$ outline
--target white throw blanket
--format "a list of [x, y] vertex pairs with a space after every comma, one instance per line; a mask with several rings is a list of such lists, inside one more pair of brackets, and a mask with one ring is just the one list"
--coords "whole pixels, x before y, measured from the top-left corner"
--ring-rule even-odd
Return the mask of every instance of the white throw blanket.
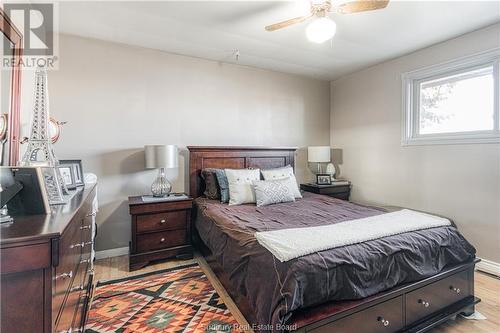
[[256, 232], [255, 236], [259, 243], [267, 249], [282, 262], [320, 251], [358, 243], [407, 232], [443, 226], [447, 226], [452, 223], [447, 219], [406, 209], [398, 211], [329, 225], [315, 227], [295, 228], [261, 232]]

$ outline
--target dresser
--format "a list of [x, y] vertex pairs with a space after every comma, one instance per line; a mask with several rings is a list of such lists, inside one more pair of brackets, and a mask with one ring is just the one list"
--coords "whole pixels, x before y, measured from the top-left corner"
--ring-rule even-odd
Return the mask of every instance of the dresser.
[[129, 197], [129, 211], [131, 215], [131, 233], [132, 235], [130, 244], [129, 267], [130, 271], [139, 269], [147, 265], [151, 262], [170, 258], [183, 259], [188, 259], [193, 257], [193, 252], [191, 240], [191, 220], [192, 198], [175, 199], [167, 201], [144, 202], [141, 196]]
[[84, 325], [92, 291], [93, 273], [91, 259], [91, 253], [93, 246], [93, 201], [96, 195], [95, 185], [89, 185], [85, 188], [80, 188], [68, 204], [51, 206], [51, 214], [15, 217], [13, 223], [0, 226], [1, 304], [0, 331], [12, 333], [61, 332], [84, 332]]

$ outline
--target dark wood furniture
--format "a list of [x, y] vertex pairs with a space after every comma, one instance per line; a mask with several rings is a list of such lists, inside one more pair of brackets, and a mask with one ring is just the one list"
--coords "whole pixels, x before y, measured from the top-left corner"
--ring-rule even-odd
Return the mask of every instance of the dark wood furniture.
[[[326, 333], [333, 332], [337, 333], [418, 332], [424, 332], [460, 313], [470, 314], [474, 312], [475, 304], [481, 301], [474, 296], [474, 267], [477, 260], [448, 268], [436, 275], [420, 281], [401, 286], [361, 300], [329, 302], [313, 308], [303, 309], [294, 313], [287, 323], [290, 331], [303, 332]], [[190, 195], [195, 198], [203, 195], [203, 183], [200, 176], [201, 168], [251, 167], [264, 168], [284, 166], [288, 164], [293, 165], [295, 148], [233, 147], [188, 147], [190, 154]], [[244, 296], [237, 292], [230, 283], [229, 276], [222, 268], [202, 241], [196, 236], [196, 245], [204, 255], [207, 262], [238, 306], [240, 310], [250, 323], [254, 322], [253, 310]]]
[[340, 185], [334, 183], [330, 185], [320, 185], [313, 183], [307, 183], [305, 184], [300, 184], [300, 189], [304, 191], [310, 192], [323, 195], [328, 195], [328, 196], [343, 200], [349, 200], [351, 186], [350, 184], [346, 185], [344, 184]]
[[51, 207], [51, 214], [47, 215], [21, 216], [15, 217], [13, 223], [0, 226], [1, 287], [0, 332], [83, 332], [86, 315], [92, 291], [93, 272], [91, 268], [92, 230], [92, 203], [96, 194], [95, 185], [85, 188], [81, 188], [68, 204]]
[[144, 267], [153, 261], [171, 258], [184, 259], [188, 259], [193, 257], [193, 252], [191, 242], [191, 218], [192, 198], [168, 201], [144, 202], [141, 196], [129, 197], [129, 210], [131, 215], [132, 225], [132, 237], [129, 246], [130, 250], [129, 261], [129, 271], [136, 270]]

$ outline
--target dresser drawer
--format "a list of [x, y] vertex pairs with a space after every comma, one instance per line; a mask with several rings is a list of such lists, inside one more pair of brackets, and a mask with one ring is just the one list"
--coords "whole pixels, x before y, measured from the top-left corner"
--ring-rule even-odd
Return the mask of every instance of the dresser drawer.
[[81, 221], [73, 221], [62, 236], [59, 245], [59, 265], [53, 269], [53, 297], [52, 302], [53, 314], [57, 315], [66, 294], [77, 272], [76, 271], [81, 257], [82, 245], [82, 240], [80, 227], [81, 225]]
[[140, 233], [167, 230], [186, 229], [186, 213], [185, 209], [180, 211], [166, 212], [162, 213], [143, 215], [137, 215], [137, 232]]
[[433, 313], [466, 297], [472, 294], [467, 281], [469, 272], [467, 271], [463, 271], [455, 274], [444, 279], [440, 280], [411, 292], [406, 295], [406, 324], [408, 325], [433, 314]]
[[137, 235], [137, 249], [139, 252], [143, 252], [162, 249], [170, 247], [178, 246], [187, 244], [187, 229], [182, 229], [180, 230], [176, 230]]
[[80, 289], [76, 291], [70, 291], [62, 308], [58, 318], [56, 322], [56, 328], [54, 332], [57, 333], [62, 332], [66, 332], [70, 329], [74, 330], [73, 323], [75, 314], [78, 306], [80, 302], [81, 293]]
[[395, 332], [403, 328], [403, 300], [402, 296], [400, 296], [381, 304], [377, 305], [331, 323], [317, 328], [310, 331], [312, 333], [388, 333]]

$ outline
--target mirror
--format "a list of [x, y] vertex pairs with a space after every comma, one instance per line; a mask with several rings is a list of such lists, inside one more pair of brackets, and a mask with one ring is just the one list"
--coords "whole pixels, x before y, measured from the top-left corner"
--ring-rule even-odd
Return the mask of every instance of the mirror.
[[[16, 166], [19, 159], [20, 110], [21, 72], [20, 62], [22, 53], [22, 35], [0, 8], [0, 27], [1, 35], [0, 48], [2, 63], [0, 70], [0, 155], [0, 165], [5, 166]], [[3, 66], [3, 59], [10, 59], [11, 66]]]
[[[8, 130], [8, 116], [10, 111], [11, 97], [11, 70], [9, 69], [1, 68], [0, 85], [0, 92], [1, 96], [0, 101], [1, 105], [0, 106], [0, 165], [5, 166], [9, 164], [9, 153]], [[5, 51], [4, 47], [5, 43], [6, 43], [12, 47], [12, 43], [2, 34], [2, 38], [0, 47], [0, 51], [3, 56]]]

